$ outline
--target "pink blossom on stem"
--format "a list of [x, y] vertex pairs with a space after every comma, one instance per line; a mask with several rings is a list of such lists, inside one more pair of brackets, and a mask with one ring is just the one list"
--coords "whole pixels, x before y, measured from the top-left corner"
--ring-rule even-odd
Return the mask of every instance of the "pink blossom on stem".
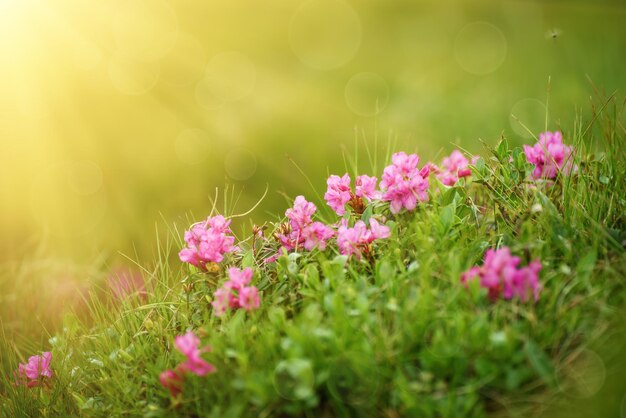
[[362, 213], [365, 207], [364, 200], [377, 200], [381, 198], [380, 192], [376, 190], [377, 184], [377, 178], [364, 175], [357, 176], [355, 183], [355, 189], [353, 193], [350, 183], [352, 181], [347, 173], [340, 177], [336, 175], [331, 175], [327, 181], [327, 190], [324, 196], [327, 203], [339, 216], [343, 216], [346, 210], [345, 207], [347, 204], [352, 207], [355, 212]]
[[240, 290], [238, 295], [239, 297], [239, 306], [244, 309], [248, 311], [256, 309], [260, 306], [260, 302], [258, 294], [258, 289], [253, 286], [245, 287]]
[[17, 370], [14, 374], [16, 378], [16, 383], [25, 385], [30, 388], [40, 385], [44, 379], [53, 377], [53, 373], [50, 367], [52, 356], [52, 352], [43, 352], [41, 356], [31, 356], [25, 364], [20, 363]]
[[203, 376], [207, 374], [215, 371], [215, 367], [201, 358], [201, 353], [204, 352], [210, 351], [210, 347], [199, 348], [200, 340], [192, 331], [188, 331], [185, 335], [175, 337], [175, 346], [187, 359], [180, 367], [184, 370], [195, 374], [199, 376]]
[[311, 216], [316, 212], [316, 207], [313, 203], [309, 202], [302, 196], [297, 196], [294, 202], [294, 206], [286, 211], [285, 215], [289, 218], [292, 229], [299, 231], [312, 222]]
[[181, 261], [186, 262], [206, 271], [206, 264], [210, 262], [218, 263], [223, 261], [224, 255], [237, 250], [234, 244], [235, 239], [229, 227], [230, 220], [226, 220], [223, 216], [218, 215], [214, 217], [210, 217], [204, 222], [193, 225], [190, 230], [186, 231], [184, 236], [187, 246], [179, 252], [179, 257]]
[[340, 177], [336, 175], [331, 175], [327, 180], [327, 191], [324, 196], [324, 198], [330, 207], [341, 217], [345, 212], [345, 205], [351, 200], [352, 196], [351, 188], [350, 184], [351, 180], [347, 173]]
[[361, 175], [356, 178], [355, 185], [355, 195], [358, 197], [362, 197], [366, 198], [370, 200], [375, 200], [380, 199], [381, 195], [379, 191], [376, 190], [377, 186], [377, 178], [372, 176], [372, 177], [365, 175]]
[[533, 146], [524, 145], [524, 152], [528, 161], [535, 166], [532, 175], [534, 179], [545, 178], [551, 179], [556, 177], [559, 171], [566, 175], [577, 171], [577, 167], [573, 163], [572, 156], [573, 150], [571, 146], [567, 146], [563, 144], [562, 135], [560, 131], [552, 132], [548, 131], [540, 134], [538, 142]]
[[235, 267], [228, 269], [229, 280], [224, 283], [223, 286], [215, 291], [212, 305], [217, 316], [221, 316], [229, 309], [235, 309], [242, 308], [248, 311], [259, 307], [260, 303], [258, 293], [258, 289], [254, 286], [247, 286], [250, 282], [253, 276], [253, 271], [250, 267], [242, 270]]
[[382, 196], [382, 200], [389, 201], [391, 212], [395, 214], [399, 213], [403, 208], [410, 211], [415, 209], [418, 201], [424, 202], [428, 200], [428, 195], [427, 191], [429, 186], [428, 177], [432, 167], [428, 165], [419, 170], [417, 166], [420, 159], [417, 154], [406, 155], [403, 151], [392, 155], [392, 164], [385, 167], [380, 185], [383, 192]]
[[360, 259], [364, 253], [369, 254], [370, 250], [370, 244], [375, 240], [388, 238], [390, 235], [390, 229], [384, 225], [380, 225], [375, 219], [370, 218], [370, 228], [369, 230], [364, 222], [359, 220], [355, 223], [354, 227], [348, 227], [345, 223], [339, 226], [337, 234], [337, 244], [341, 254], [349, 256], [353, 255]]
[[469, 167], [470, 162], [459, 150], [455, 150], [447, 157], [443, 159], [442, 168], [438, 170], [437, 177], [444, 185], [451, 186], [455, 184], [461, 178], [471, 176], [471, 170]]
[[314, 222], [305, 227], [302, 231], [303, 246], [306, 250], [310, 251], [316, 248], [320, 249], [322, 252], [326, 247], [327, 241], [335, 235], [334, 230], [328, 226], [320, 222]]
[[[289, 251], [295, 250], [297, 248], [303, 248], [310, 251], [316, 247], [323, 251], [326, 247], [326, 242], [334, 236], [334, 231], [329, 227], [320, 222], [313, 222], [312, 217], [316, 210], [315, 204], [307, 201], [303, 196], [298, 196], [295, 200], [293, 208], [288, 209], [285, 214], [290, 221], [288, 226], [284, 225], [281, 231], [277, 235], [281, 243], [282, 247]], [[266, 262], [274, 262], [280, 254], [280, 252], [274, 256], [266, 259]]]
[[539, 281], [539, 273], [541, 269], [541, 264], [537, 259], [524, 267], [519, 267], [520, 262], [520, 258], [512, 255], [508, 247], [503, 247], [497, 250], [490, 249], [486, 251], [483, 264], [484, 265], [472, 267], [461, 275], [461, 282], [466, 283], [472, 280], [479, 279], [481, 287], [488, 289], [489, 298], [493, 301], [497, 300], [501, 295], [504, 299], [511, 299], [518, 296], [523, 302], [527, 301], [529, 294], [532, 294], [535, 301], [538, 300], [541, 287]]
[[229, 289], [223, 288], [219, 288], [214, 292], [213, 299], [211, 303], [216, 315], [220, 316], [224, 314], [230, 305], [230, 295], [231, 293]]
[[230, 289], [235, 290], [239, 290], [249, 284], [253, 276], [254, 272], [252, 268], [248, 268], [240, 269], [236, 267], [231, 267], [228, 271], [229, 281], [227, 282]]
[[169, 369], [162, 372], [159, 376], [160, 381], [162, 386], [169, 391], [170, 395], [174, 397], [178, 396], [182, 391], [184, 383], [184, 373], [180, 370], [173, 370]]

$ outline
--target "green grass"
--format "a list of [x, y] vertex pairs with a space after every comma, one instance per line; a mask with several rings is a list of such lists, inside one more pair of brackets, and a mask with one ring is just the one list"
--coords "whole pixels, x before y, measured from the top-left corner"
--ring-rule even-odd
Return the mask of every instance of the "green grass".
[[[373, 209], [387, 217], [393, 236], [377, 245], [373, 263], [340, 257], [333, 245], [323, 252], [293, 253], [266, 267], [261, 259], [272, 251], [267, 243], [251, 251], [249, 238], [241, 243], [242, 255], [226, 260], [217, 275], [196, 273], [175, 259], [182, 244], [180, 231], [174, 228], [160, 243], [155, 260], [141, 266], [148, 290], [147, 301], [132, 297], [120, 304], [100, 290], [91, 293], [87, 312], [66, 316], [63, 328], [48, 342], [25, 345], [32, 351], [16, 350], [15, 331], [3, 332], [0, 389], [0, 408], [3, 416], [199, 416], [222, 417], [253, 416], [471, 416], [529, 414], [545, 409], [568, 416], [585, 413], [591, 406], [571, 399], [594, 396], [604, 417], [617, 413], [625, 388], [619, 378], [626, 267], [626, 168], [626, 151], [620, 105], [611, 99], [564, 134], [567, 143], [575, 144], [578, 175], [558, 178], [554, 184], [529, 187], [530, 168], [519, 148], [510, 149], [505, 139], [494, 149], [487, 149], [473, 170], [472, 181], [448, 189], [431, 183], [431, 200], [413, 212], [392, 216], [385, 205]], [[458, 276], [469, 267], [480, 262], [485, 249], [506, 245], [526, 263], [537, 256], [543, 262], [541, 299], [535, 304], [501, 300], [491, 303], [480, 288], [462, 286]], [[179, 400], [172, 401], [157, 379], [160, 372], [183, 359], [173, 348], [173, 337], [194, 329], [213, 350], [205, 356], [219, 371], [206, 377], [190, 377]], [[228, 265], [254, 266], [256, 273], [253, 282], [261, 291], [261, 309], [251, 312], [237, 311], [220, 318], [213, 315], [209, 300]], [[12, 385], [12, 371], [30, 355], [52, 348], [55, 376], [49, 388], [26, 389]]]

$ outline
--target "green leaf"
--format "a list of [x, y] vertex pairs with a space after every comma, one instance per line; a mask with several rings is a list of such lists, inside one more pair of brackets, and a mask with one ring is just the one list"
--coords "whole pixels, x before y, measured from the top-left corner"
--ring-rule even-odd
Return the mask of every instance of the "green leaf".
[[369, 219], [371, 218], [373, 211], [373, 207], [372, 205], [368, 205], [365, 209], [361, 217], [361, 219], [365, 224], [369, 224]]
[[254, 256], [252, 251], [248, 251], [244, 256], [241, 263], [242, 263], [242, 268], [250, 267], [254, 267], [255, 265]]
[[524, 348], [527, 358], [533, 369], [549, 387], [556, 387], [556, 382], [554, 370], [549, 357], [536, 344], [531, 341], [527, 341]]
[[589, 279], [595, 267], [597, 259], [597, 255], [595, 250], [591, 250], [581, 258], [577, 264], [576, 271], [576, 277], [590, 289], [591, 285]]

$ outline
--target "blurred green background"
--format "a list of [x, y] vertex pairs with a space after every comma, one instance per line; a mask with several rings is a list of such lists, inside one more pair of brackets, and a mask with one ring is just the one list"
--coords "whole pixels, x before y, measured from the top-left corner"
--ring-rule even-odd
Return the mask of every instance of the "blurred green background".
[[247, 210], [269, 186], [269, 195], [251, 217], [259, 223], [285, 211], [286, 203], [277, 190], [292, 195], [312, 192], [286, 156], [290, 155], [322, 191], [327, 172], [344, 172], [342, 151], [352, 155], [356, 137], [384, 150], [390, 138], [398, 144], [394, 148], [418, 152], [424, 159], [439, 158], [456, 144], [480, 153], [479, 137], [492, 143], [503, 133], [518, 143], [530, 137], [511, 117], [513, 113], [536, 132], [544, 128], [548, 80], [551, 76], [550, 127], [570, 129], [577, 110], [586, 106], [592, 90], [587, 77], [608, 93], [624, 88], [625, 8], [623, 2], [575, 1], [513, 1], [473, 2], [295, 0], [289, 1], [90, 0], [0, 0], [0, 194], [1, 260], [19, 258], [41, 241], [52, 255], [85, 262], [100, 254], [146, 252], [154, 243], [155, 222], [183, 219], [188, 212], [203, 218], [209, 211], [209, 196], [229, 182], [242, 194], [237, 209]]
[[306, 173], [317, 190], [323, 193], [327, 173], [344, 173], [344, 154], [353, 155], [357, 146], [361, 162], [366, 161], [366, 147], [382, 156], [392, 142], [394, 150], [416, 151], [425, 159], [438, 160], [456, 146], [481, 153], [480, 138], [492, 144], [503, 134], [518, 144], [533, 139], [512, 117], [513, 113], [535, 133], [544, 129], [549, 88], [549, 128], [572, 129], [574, 119], [594, 92], [590, 79], [602, 92], [624, 91], [625, 9], [623, 2], [577, 1], [373, 1], [309, 0], [305, 1], [183, 0], [0, 0], [0, 289], [4, 329], [40, 335], [42, 326], [53, 329], [65, 307], [78, 305], [89, 284], [96, 283], [126, 261], [118, 252], [143, 261], [151, 260], [156, 245], [155, 230], [173, 222], [184, 228], [189, 220], [207, 217], [215, 189], [227, 186], [240, 196], [232, 211], [245, 212], [268, 190], [268, 195], [247, 220], [238, 220], [234, 230], [277, 218], [289, 204], [285, 197], [303, 193], [313, 200], [316, 195], [290, 159]]

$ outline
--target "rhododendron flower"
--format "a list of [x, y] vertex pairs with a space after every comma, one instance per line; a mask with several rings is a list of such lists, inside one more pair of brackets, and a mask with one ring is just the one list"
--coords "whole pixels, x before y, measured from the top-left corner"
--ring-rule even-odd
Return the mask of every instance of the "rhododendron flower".
[[324, 196], [324, 198], [329, 206], [340, 216], [345, 213], [345, 206], [351, 199], [351, 188], [350, 184], [351, 180], [347, 173], [340, 177], [336, 175], [331, 175], [327, 181], [327, 191]]
[[[316, 206], [312, 203], [307, 201], [303, 196], [298, 196], [295, 200], [293, 208], [288, 209], [285, 213], [289, 220], [289, 225], [283, 225], [280, 232], [277, 233], [277, 238], [281, 241], [282, 247], [289, 251], [293, 250], [299, 247], [303, 247], [309, 251], [316, 247], [322, 250], [326, 249], [326, 241], [334, 236], [334, 231], [329, 227], [320, 222], [312, 222], [312, 216], [316, 210]], [[278, 256], [278, 254], [265, 261], [274, 261]]]
[[197, 375], [202, 376], [215, 371], [215, 367], [201, 358], [201, 353], [210, 351], [210, 347], [199, 348], [200, 340], [193, 332], [188, 331], [185, 335], [175, 337], [175, 347], [188, 359], [179, 366], [184, 370], [188, 371]]
[[[451, 186], [455, 184], [461, 178], [471, 176], [471, 170], [469, 167], [470, 161], [458, 150], [454, 150], [449, 156], [443, 159], [442, 166], [441, 168], [436, 168], [437, 177], [444, 185]], [[477, 157], [472, 158], [472, 164], [476, 163]]]
[[305, 197], [301, 196], [297, 196], [294, 202], [294, 206], [286, 211], [285, 214], [290, 221], [291, 226], [293, 230], [300, 230], [312, 222], [312, 215], [316, 212], [316, 207], [313, 203], [306, 201]]
[[382, 200], [389, 201], [391, 212], [395, 214], [399, 213], [403, 208], [410, 210], [415, 209], [418, 201], [424, 202], [428, 200], [428, 195], [427, 190], [429, 186], [428, 179], [432, 166], [428, 165], [424, 166], [421, 170], [417, 167], [419, 160], [417, 153], [408, 155], [402, 151], [392, 155], [392, 164], [385, 168], [380, 185], [383, 192], [382, 196]]
[[230, 308], [234, 309], [241, 308], [249, 311], [258, 308], [260, 304], [257, 287], [251, 286], [247, 286], [251, 280], [253, 275], [253, 271], [250, 267], [242, 270], [235, 267], [228, 269], [229, 280], [225, 282], [221, 288], [217, 289], [214, 293], [214, 298], [212, 305], [217, 316], [221, 316]]
[[377, 186], [377, 178], [372, 176], [361, 175], [356, 178], [355, 183], [355, 195], [358, 197], [364, 197], [370, 200], [380, 199], [381, 195], [379, 191], [376, 190]]
[[235, 267], [231, 267], [228, 271], [229, 279], [228, 283], [228, 287], [233, 290], [239, 290], [249, 284], [252, 278], [254, 273], [252, 268], [246, 268], [242, 270]]
[[336, 175], [331, 175], [327, 181], [327, 189], [324, 198], [329, 206], [341, 217], [345, 212], [345, 208], [346, 204], [350, 205], [356, 213], [362, 213], [365, 207], [363, 199], [374, 200], [380, 198], [380, 192], [376, 191], [377, 183], [377, 178], [364, 175], [358, 176], [355, 181], [355, 191], [351, 191], [351, 179], [347, 173], [340, 177]]
[[15, 373], [16, 381], [17, 384], [23, 384], [30, 388], [40, 385], [42, 379], [51, 378], [53, 375], [50, 365], [52, 358], [52, 352], [43, 352], [41, 356], [33, 356], [29, 357], [28, 362], [24, 364], [20, 363], [18, 369]]
[[218, 215], [214, 217], [210, 217], [204, 222], [193, 225], [190, 230], [185, 232], [184, 238], [187, 244], [187, 248], [182, 249], [179, 254], [181, 261], [189, 263], [205, 271], [207, 270], [206, 264], [210, 262], [218, 263], [222, 261], [225, 254], [238, 250], [234, 245], [235, 239], [229, 227], [231, 220], [226, 220], [223, 216]]
[[239, 292], [239, 306], [244, 309], [248, 311], [256, 309], [260, 306], [260, 302], [258, 294], [258, 290], [255, 286], [246, 287], [242, 288]]
[[371, 252], [370, 245], [374, 240], [388, 238], [390, 235], [390, 229], [384, 225], [380, 225], [375, 219], [370, 218], [370, 230], [363, 221], [357, 221], [352, 229], [344, 224], [339, 227], [337, 235], [337, 243], [341, 254], [350, 256], [355, 255], [359, 260], [363, 253], [368, 254]]
[[223, 288], [219, 288], [214, 292], [213, 299], [211, 303], [216, 315], [220, 316], [224, 314], [230, 305], [231, 293], [230, 289]]
[[532, 173], [533, 178], [537, 179], [542, 178], [555, 178], [559, 171], [566, 175], [577, 170], [577, 167], [573, 164], [572, 155], [573, 147], [564, 145], [561, 132], [559, 131], [552, 133], [548, 131], [540, 134], [538, 142], [533, 146], [524, 145], [524, 152], [528, 162], [536, 166]]
[[541, 269], [541, 264], [537, 259], [525, 267], [519, 267], [520, 258], [512, 255], [508, 247], [504, 247], [497, 250], [490, 249], [486, 251], [483, 265], [473, 267], [461, 275], [461, 280], [464, 284], [471, 280], [479, 279], [481, 287], [487, 288], [490, 300], [496, 300], [502, 295], [506, 300], [511, 299], [517, 296], [524, 302], [528, 300], [528, 296], [532, 294], [535, 301], [538, 300], [541, 288], [538, 275]]
[[178, 396], [182, 391], [186, 374], [191, 373], [199, 376], [203, 376], [216, 371], [216, 368], [201, 357], [202, 353], [210, 351], [210, 346], [200, 347], [201, 341], [191, 330], [183, 335], [175, 337], [174, 345], [178, 351], [186, 357], [186, 360], [178, 365], [175, 370], [166, 370], [161, 373], [159, 377], [162, 386], [167, 389], [172, 397]]
[[310, 251], [317, 247], [321, 250], [325, 250], [327, 240], [333, 237], [335, 233], [333, 229], [326, 225], [320, 222], [314, 222], [302, 229], [302, 239], [304, 240], [303, 247]]
[[173, 370], [167, 369], [158, 376], [163, 387], [167, 389], [172, 397], [178, 396], [182, 391], [184, 383], [184, 372], [181, 370]]

